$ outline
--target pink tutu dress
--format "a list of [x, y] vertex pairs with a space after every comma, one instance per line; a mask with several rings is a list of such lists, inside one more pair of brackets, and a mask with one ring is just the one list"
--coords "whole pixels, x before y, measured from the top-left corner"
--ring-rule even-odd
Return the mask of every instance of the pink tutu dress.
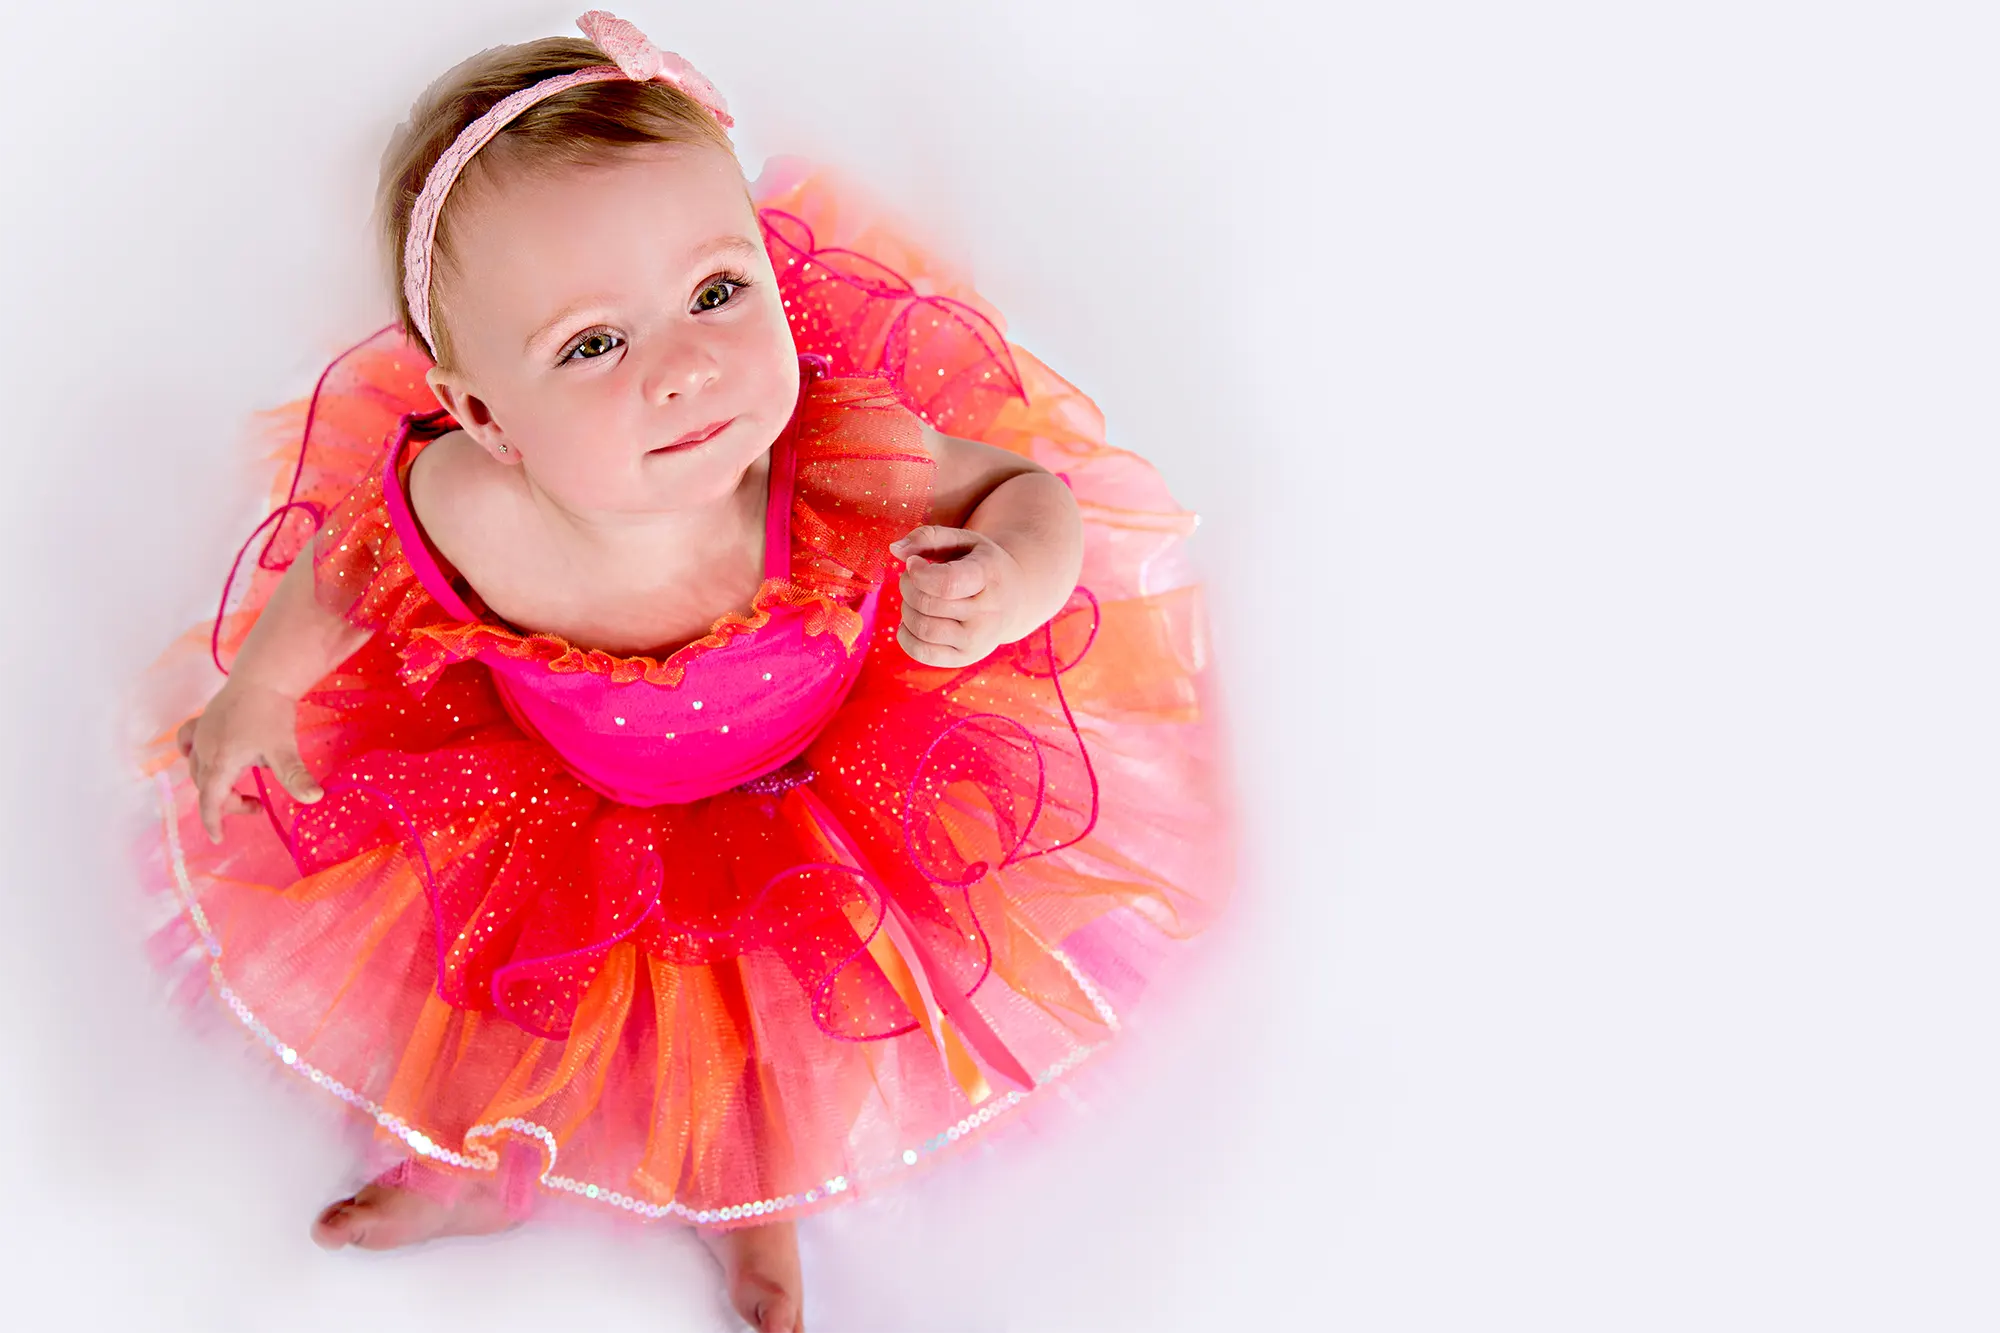
[[[255, 774], [264, 815], [232, 818], [211, 846], [170, 737], [191, 708], [160, 707], [148, 756], [162, 816], [146, 862], [177, 908], [160, 952], [186, 961], [272, 1058], [354, 1109], [401, 1151], [453, 1173], [495, 1172], [504, 1147], [530, 1150], [538, 1187], [636, 1215], [727, 1227], [800, 1215], [924, 1166], [1025, 1102], [1105, 1044], [1157, 965], [1223, 905], [1232, 873], [1223, 766], [1206, 690], [1199, 598], [1177, 549], [1192, 524], [1143, 459], [1108, 446], [1090, 400], [1003, 337], [997, 312], [869, 212], [852, 189], [790, 161], [767, 170], [755, 198], [803, 363], [798, 404], [771, 457], [764, 580], [752, 603], [664, 658], [612, 655], [502, 624], [424, 542], [404, 490], [410, 459], [451, 426], [423, 383], [428, 359], [396, 331], [380, 333], [330, 366], [299, 422], [238, 601], [183, 640], [225, 663], [312, 532], [316, 595], [375, 636], [301, 700], [298, 740], [327, 795], [306, 807]], [[932, 669], [901, 652], [891, 542], [925, 520], [932, 472], [918, 420], [1031, 457], [1068, 481], [1086, 519], [1082, 584], [1053, 621], [969, 668]]]

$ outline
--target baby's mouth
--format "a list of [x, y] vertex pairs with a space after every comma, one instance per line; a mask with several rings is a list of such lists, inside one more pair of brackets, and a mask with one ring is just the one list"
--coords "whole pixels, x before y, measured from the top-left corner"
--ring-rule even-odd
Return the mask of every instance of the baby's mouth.
[[695, 447], [712, 439], [733, 423], [735, 417], [720, 422], [712, 423], [686, 435], [668, 444], [649, 451], [654, 454], [677, 451]]

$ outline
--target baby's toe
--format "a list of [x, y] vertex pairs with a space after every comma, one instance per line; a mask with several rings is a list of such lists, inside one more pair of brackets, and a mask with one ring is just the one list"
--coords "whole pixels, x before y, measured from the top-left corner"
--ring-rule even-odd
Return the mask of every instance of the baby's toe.
[[354, 1242], [356, 1234], [356, 1220], [354, 1216], [352, 1199], [344, 1199], [329, 1205], [314, 1221], [311, 1231], [313, 1240], [324, 1249], [337, 1250]]
[[797, 1299], [788, 1292], [779, 1291], [761, 1296], [754, 1301], [752, 1324], [760, 1333], [803, 1333]]

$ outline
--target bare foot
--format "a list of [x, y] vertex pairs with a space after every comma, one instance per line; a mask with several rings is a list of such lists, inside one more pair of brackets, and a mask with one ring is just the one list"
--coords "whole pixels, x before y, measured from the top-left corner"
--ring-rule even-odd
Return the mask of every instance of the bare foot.
[[802, 1280], [795, 1223], [785, 1221], [719, 1231], [697, 1228], [697, 1234], [721, 1263], [732, 1308], [758, 1333], [804, 1333]]
[[449, 1205], [407, 1188], [370, 1182], [350, 1197], [331, 1203], [314, 1221], [311, 1234], [316, 1243], [330, 1251], [349, 1245], [371, 1250], [391, 1249], [445, 1236], [491, 1234], [517, 1225], [517, 1220], [508, 1216], [499, 1190], [475, 1181], [462, 1185]]

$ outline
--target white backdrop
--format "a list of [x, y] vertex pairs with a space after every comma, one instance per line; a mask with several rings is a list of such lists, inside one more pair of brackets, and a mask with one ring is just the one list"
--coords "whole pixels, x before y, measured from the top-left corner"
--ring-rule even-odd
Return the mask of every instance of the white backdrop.
[[[1989, 1330], [2000, 1324], [1995, 972], [2000, 633], [1996, 631], [1996, 21], [1973, 3], [1397, 4], [926, 0], [676, 5], [626, 0], [632, 18], [710, 73], [737, 111], [746, 164], [781, 151], [846, 164], [962, 257], [1019, 342], [1083, 386], [1197, 511], [1244, 790], [1249, 867], [1238, 907], [1172, 1004], [1147, 1012], [1087, 1115], [802, 1227], [813, 1333], [1118, 1333], [1123, 1330]], [[391, 1256], [318, 1253], [305, 1233], [313, 1209], [353, 1182], [346, 1143], [318, 1100], [165, 1008], [144, 958], [123, 842], [144, 815], [117, 709], [134, 673], [206, 604], [263, 493], [240, 442], [247, 414], [301, 392], [326, 358], [385, 314], [366, 220], [379, 148], [423, 83], [478, 46], [568, 30], [575, 6], [535, 0], [345, 0], [340, 4], [8, 5], [0, 125], [5, 759], [0, 1319], [34, 1330], [725, 1329], [709, 1261], [684, 1232], [631, 1240], [551, 1227]]]

